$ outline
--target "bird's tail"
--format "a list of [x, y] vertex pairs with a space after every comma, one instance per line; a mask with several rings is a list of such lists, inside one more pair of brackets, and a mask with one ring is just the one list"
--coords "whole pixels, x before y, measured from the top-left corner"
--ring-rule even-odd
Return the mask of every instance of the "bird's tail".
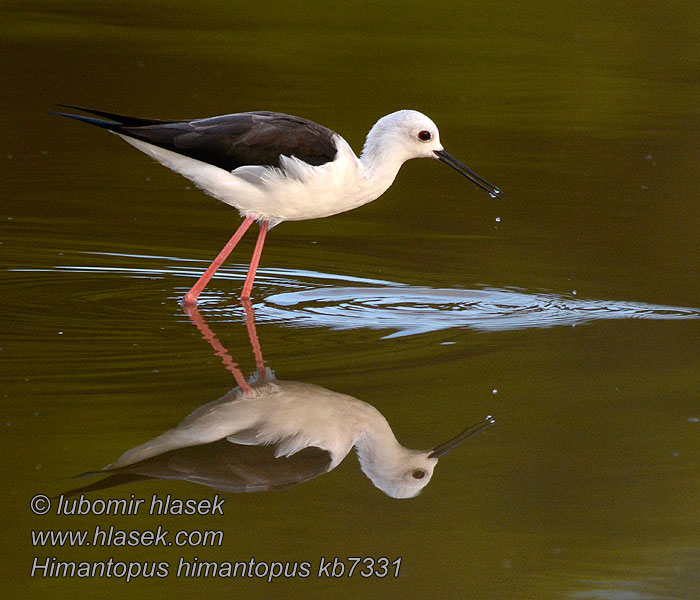
[[172, 123], [173, 121], [138, 118], [92, 109], [72, 105], [62, 104], [56, 106], [78, 110], [96, 116], [88, 116], [71, 113], [53, 111], [49, 111], [49, 114], [70, 118], [100, 127], [112, 131], [118, 131], [124, 127], [136, 127]]
[[[137, 481], [141, 481], [151, 479], [150, 477], [138, 474], [124, 473], [118, 473], [110, 474], [107, 472], [100, 471], [84, 475], [84, 476], [95, 475], [109, 475], [98, 481], [82, 486], [65, 491], [60, 495], [68, 497], [89, 492], [107, 489]], [[75, 477], [80, 479], [83, 475]]]

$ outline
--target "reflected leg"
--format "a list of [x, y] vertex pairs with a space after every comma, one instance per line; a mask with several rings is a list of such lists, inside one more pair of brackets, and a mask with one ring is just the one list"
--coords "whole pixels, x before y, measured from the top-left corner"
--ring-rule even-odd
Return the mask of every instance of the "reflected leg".
[[197, 328], [201, 334], [202, 338], [208, 342], [214, 351], [216, 356], [220, 358], [225, 368], [231, 372], [239, 386], [245, 392], [251, 391], [251, 386], [246, 380], [237, 363], [233, 360], [228, 351], [217, 338], [215, 334], [208, 325], [196, 306], [185, 307], [185, 312], [192, 322]]
[[246, 299], [241, 301], [245, 311], [246, 325], [255, 360], [256, 367], [260, 381], [267, 381], [267, 374], [260, 344], [256, 329], [254, 310], [250, 301]]

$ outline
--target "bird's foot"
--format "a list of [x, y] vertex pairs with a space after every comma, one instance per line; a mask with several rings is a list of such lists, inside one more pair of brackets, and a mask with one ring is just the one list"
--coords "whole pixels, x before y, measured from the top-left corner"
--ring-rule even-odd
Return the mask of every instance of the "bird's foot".
[[190, 290], [184, 297], [181, 302], [182, 306], [187, 309], [191, 309], [197, 307], [198, 294], [193, 294]]

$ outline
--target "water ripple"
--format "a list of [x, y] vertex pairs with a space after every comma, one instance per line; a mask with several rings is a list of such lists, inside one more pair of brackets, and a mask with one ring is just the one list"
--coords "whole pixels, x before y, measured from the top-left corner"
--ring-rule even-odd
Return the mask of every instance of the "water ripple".
[[[700, 319], [700, 309], [611, 300], [583, 299], [568, 295], [514, 288], [440, 289], [413, 286], [389, 281], [300, 270], [276, 269], [261, 269], [256, 280], [256, 317], [258, 321], [293, 327], [314, 327], [341, 330], [361, 329], [388, 330], [387, 338], [457, 328], [487, 332], [576, 325], [604, 319]], [[89, 252], [82, 256], [102, 257], [103, 265], [63, 264], [43, 269], [12, 269], [16, 274], [35, 275], [46, 285], [57, 283], [56, 278], [78, 274], [91, 277], [106, 276], [119, 280], [143, 278], [161, 282], [149, 292], [139, 287], [140, 293], [156, 294], [160, 300], [180, 300], [189, 286], [201, 272], [200, 262], [165, 256], [125, 255]], [[222, 268], [201, 298], [200, 309], [211, 317], [223, 320], [241, 320], [243, 313], [240, 303], [232, 294], [237, 292], [247, 267], [234, 265]], [[99, 298], [102, 308], [108, 311], [129, 295], [122, 283], [110, 291], [116, 297], [109, 299], [109, 288], [98, 294], [93, 279], [90, 291], [84, 290], [82, 300]], [[216, 281], [236, 280], [226, 293], [220, 291]], [[185, 285], [173, 285], [173, 280], [188, 279]], [[163, 280], [171, 280], [164, 291]]]
[[453, 328], [464, 328], [485, 332], [561, 326], [571, 326], [602, 319], [700, 319], [700, 309], [666, 306], [620, 301], [579, 299], [555, 294], [512, 289], [487, 288], [479, 289], [435, 289], [424, 287], [400, 286], [367, 288], [347, 287], [323, 288], [275, 294], [266, 298], [263, 304], [257, 309], [258, 318], [303, 326], [343, 329], [365, 328], [394, 330], [388, 337], [397, 337]]

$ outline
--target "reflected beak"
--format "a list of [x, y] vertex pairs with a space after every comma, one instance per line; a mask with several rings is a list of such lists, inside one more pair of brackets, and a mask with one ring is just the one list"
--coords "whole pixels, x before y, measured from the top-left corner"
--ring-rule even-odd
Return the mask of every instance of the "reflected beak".
[[438, 151], [434, 151], [436, 158], [454, 169], [474, 183], [483, 190], [487, 192], [492, 198], [503, 197], [499, 188], [484, 179], [477, 174], [444, 150], [440, 150]]
[[488, 415], [485, 420], [475, 425], [469, 427], [455, 437], [437, 446], [428, 454], [428, 458], [439, 458], [448, 453], [455, 448], [483, 431], [495, 423], [496, 421], [492, 415]]

